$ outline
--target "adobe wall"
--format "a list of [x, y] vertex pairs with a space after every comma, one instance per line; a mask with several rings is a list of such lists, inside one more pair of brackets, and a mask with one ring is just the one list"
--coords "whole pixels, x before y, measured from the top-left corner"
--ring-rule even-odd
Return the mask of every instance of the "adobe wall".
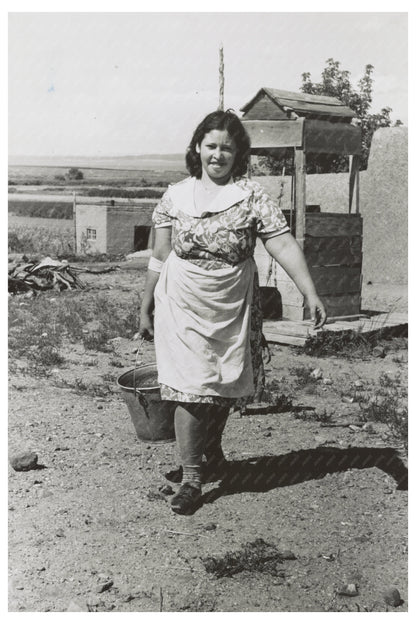
[[135, 226], [144, 225], [151, 225], [151, 215], [153, 211], [153, 204], [146, 208], [131, 206], [122, 206], [118, 205], [113, 207], [108, 207], [107, 218], [107, 229], [108, 233], [107, 240], [107, 254], [129, 253], [134, 251], [134, 230]]
[[408, 247], [407, 243], [408, 229], [408, 130], [405, 126], [395, 128], [382, 128], [376, 131], [373, 137], [367, 172], [362, 177], [360, 188], [364, 233], [363, 282], [388, 282], [394, 284], [406, 284], [408, 280], [407, 264], [408, 260]]
[[[408, 131], [405, 126], [395, 128], [382, 128], [376, 131], [373, 138], [367, 171], [360, 171], [360, 212], [363, 217], [363, 283], [372, 282], [385, 282], [393, 284], [407, 284], [408, 276], [407, 266], [408, 204], [407, 194], [408, 180], [407, 164], [408, 148]], [[315, 174], [306, 176], [306, 204], [319, 204], [322, 212], [337, 212], [348, 213], [349, 189], [349, 173]], [[280, 191], [281, 178], [274, 176], [252, 177], [276, 198]], [[284, 190], [281, 202], [282, 209], [290, 209], [290, 177], [284, 176]]]
[[[76, 253], [81, 255], [86, 254], [107, 253], [107, 225], [106, 212], [107, 208], [105, 205], [77, 204], [76, 209]], [[92, 229], [96, 231], [96, 240], [87, 240], [87, 229]]]

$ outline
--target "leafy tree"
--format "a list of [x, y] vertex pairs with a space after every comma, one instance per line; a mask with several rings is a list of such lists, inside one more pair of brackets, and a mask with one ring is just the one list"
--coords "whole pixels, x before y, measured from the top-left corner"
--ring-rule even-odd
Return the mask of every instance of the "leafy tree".
[[[393, 110], [389, 107], [385, 107], [378, 113], [370, 113], [374, 80], [372, 76], [374, 68], [371, 64], [366, 65], [363, 77], [358, 82], [356, 90], [351, 83], [349, 71], [341, 69], [339, 61], [329, 58], [321, 76], [321, 82], [312, 82], [310, 72], [302, 73], [302, 79], [301, 92], [306, 93], [336, 97], [355, 112], [362, 129], [362, 140], [361, 169], [366, 169], [373, 134], [378, 128], [392, 126], [392, 121], [390, 115]], [[307, 158], [307, 173], [322, 172], [336, 172], [348, 170], [348, 158], [329, 154], [309, 154]], [[282, 170], [282, 166], [286, 166], [287, 173], [291, 170], [290, 162], [270, 157], [265, 157], [266, 161], [259, 160], [259, 166], [268, 168], [272, 174], [279, 174]], [[394, 125], [402, 125], [401, 121], [397, 120]]]

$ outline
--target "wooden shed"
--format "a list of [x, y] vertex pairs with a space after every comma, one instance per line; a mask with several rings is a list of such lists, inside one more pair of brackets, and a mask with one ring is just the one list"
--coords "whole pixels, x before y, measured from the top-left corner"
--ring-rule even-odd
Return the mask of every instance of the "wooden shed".
[[[361, 129], [351, 123], [355, 113], [336, 98], [263, 88], [241, 109], [244, 114], [242, 120], [251, 140], [251, 153], [259, 155], [282, 155], [293, 154], [293, 167], [291, 208], [287, 215], [291, 230], [303, 250], [318, 292], [326, 307], [329, 317], [359, 315], [361, 300], [362, 239], [362, 218], [359, 213], [359, 157], [361, 150]], [[308, 206], [306, 195], [306, 159], [311, 153], [349, 156], [349, 200], [344, 213], [320, 212], [320, 206]], [[310, 317], [303, 296], [283, 269], [273, 261], [259, 242], [255, 252], [255, 258], [259, 269], [260, 287], [276, 288], [281, 297], [282, 317], [294, 321], [302, 321]]]

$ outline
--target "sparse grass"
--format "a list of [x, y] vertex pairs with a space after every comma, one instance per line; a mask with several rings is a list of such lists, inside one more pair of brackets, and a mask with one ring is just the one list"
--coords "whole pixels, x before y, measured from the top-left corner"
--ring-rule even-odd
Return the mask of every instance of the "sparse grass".
[[227, 577], [231, 577], [239, 573], [246, 571], [253, 573], [258, 572], [267, 573], [273, 576], [284, 577], [285, 573], [281, 566], [283, 560], [280, 552], [274, 545], [270, 544], [260, 538], [252, 542], [246, 543], [240, 551], [232, 552], [228, 552], [222, 557], [216, 557], [212, 556], [201, 559], [206, 571], [214, 575], [218, 578]]
[[392, 376], [386, 373], [382, 373], [379, 378], [377, 386], [373, 387], [370, 391], [362, 392], [359, 400], [361, 412], [359, 417], [362, 422], [381, 422], [386, 424], [395, 438], [399, 439], [407, 449], [408, 443], [408, 418], [407, 395], [407, 389], [403, 387], [401, 378], [399, 374]]
[[124, 366], [123, 362], [122, 362], [119, 360], [113, 358], [113, 359], [110, 360], [109, 364], [114, 367], [117, 368], [123, 368]]
[[97, 188], [93, 187], [93, 188], [84, 189], [80, 192], [79, 197], [85, 196], [92, 197], [117, 198], [144, 199], [142, 198], [157, 199], [161, 198], [165, 190], [165, 189], [140, 188], [134, 189], [110, 188]]
[[84, 346], [86, 350], [106, 352], [107, 353], [112, 352], [114, 349], [113, 345], [108, 343], [111, 336], [108, 330], [104, 328], [101, 328], [96, 331], [91, 332], [90, 334], [83, 335], [82, 340]]
[[75, 393], [95, 397], [105, 397], [109, 395], [114, 394], [115, 390], [112, 386], [107, 383], [97, 383], [87, 382], [77, 376], [74, 381], [61, 379], [56, 381], [55, 384], [59, 387], [71, 388]]
[[74, 253], [74, 236], [72, 228], [63, 229], [59, 228], [49, 228], [41, 226], [19, 225], [9, 224], [8, 237], [8, 248], [10, 253], [39, 254], [56, 257]]
[[[351, 330], [347, 330], [339, 332], [323, 331], [315, 336], [310, 336], [302, 347], [297, 348], [302, 353], [316, 357], [320, 357], [337, 356], [349, 358], [367, 358], [371, 357], [373, 349], [377, 346], [383, 346], [387, 349], [391, 350], [407, 348], [407, 327], [394, 328], [386, 327], [366, 333], [362, 333]], [[399, 331], [399, 335], [394, 334]]]
[[311, 409], [309, 410], [303, 409], [294, 412], [294, 419], [301, 420], [307, 422], [313, 422], [327, 423], [332, 422], [333, 412], [331, 412], [326, 409], [321, 410]]
[[[72, 343], [82, 342], [86, 348], [103, 351], [110, 351], [114, 348], [107, 341], [117, 336], [132, 337], [137, 330], [138, 325], [139, 303], [136, 299], [128, 305], [120, 306], [117, 301], [111, 299], [105, 294], [97, 295], [87, 291], [66, 291], [51, 298], [43, 294], [36, 298], [26, 299], [19, 297], [11, 297], [9, 301], [9, 349], [11, 366], [16, 359], [24, 359], [30, 364], [37, 363], [40, 375], [51, 367], [62, 365], [64, 361], [59, 352], [65, 341]], [[83, 333], [88, 323], [93, 323], [96, 329], [88, 333]]]
[[313, 367], [302, 365], [304, 366], [296, 366], [289, 369], [290, 374], [295, 378], [294, 384], [295, 386], [295, 390], [297, 391], [301, 390], [307, 394], [316, 394], [318, 391], [318, 381], [320, 380], [312, 375], [314, 369]]
[[9, 199], [8, 204], [8, 212], [19, 216], [30, 217], [35, 217], [50, 218], [68, 220], [73, 218], [73, 205], [72, 201], [60, 202], [53, 201], [29, 200]]

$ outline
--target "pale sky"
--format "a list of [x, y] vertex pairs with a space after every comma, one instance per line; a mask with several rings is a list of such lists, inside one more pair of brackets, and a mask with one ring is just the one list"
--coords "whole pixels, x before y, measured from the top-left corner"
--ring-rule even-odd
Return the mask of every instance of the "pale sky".
[[374, 65], [373, 113], [386, 106], [393, 108], [392, 119], [408, 120], [407, 103], [407, 16], [405, 12], [295, 13], [225, 13], [147, 12], [125, 13], [9, 13], [9, 155], [85, 155], [98, 156], [131, 154], [184, 152], [197, 122], [218, 106], [218, 67], [220, 42], [224, 48], [225, 74], [225, 107], [239, 110], [262, 86], [300, 92], [302, 72], [310, 72], [313, 82], [319, 81], [328, 57], [340, 61], [342, 70], [350, 70], [353, 87], [363, 75], [366, 64]]

